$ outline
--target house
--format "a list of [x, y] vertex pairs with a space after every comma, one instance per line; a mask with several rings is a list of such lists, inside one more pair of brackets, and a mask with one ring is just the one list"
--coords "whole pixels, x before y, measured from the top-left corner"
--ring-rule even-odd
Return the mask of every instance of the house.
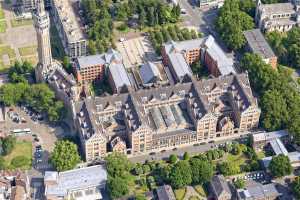
[[213, 177], [210, 183], [211, 191], [212, 192], [215, 199], [218, 200], [230, 200], [232, 197], [232, 193], [231, 191], [228, 183], [223, 175], [217, 175]]
[[259, 184], [257, 184], [249, 186], [244, 189], [238, 189], [237, 192], [237, 199], [240, 200], [274, 200], [278, 198], [281, 194], [278, 191], [275, 186], [276, 185], [272, 183], [270, 184], [265, 185]]
[[173, 191], [171, 186], [169, 185], [165, 185], [158, 187], [156, 190], [157, 195], [158, 199], [159, 200], [176, 200], [175, 195]]

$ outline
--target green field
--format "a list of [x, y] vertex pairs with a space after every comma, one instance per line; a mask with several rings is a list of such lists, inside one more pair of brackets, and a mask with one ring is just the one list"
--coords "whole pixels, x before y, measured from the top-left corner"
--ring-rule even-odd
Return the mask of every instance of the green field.
[[0, 19], [5, 19], [5, 15], [3, 10], [1, 6], [0, 8]]
[[13, 50], [10, 46], [6, 45], [8, 46], [0, 46], [0, 54], [1, 58], [0, 59], [2, 59], [2, 56], [6, 54], [8, 54], [9, 58], [12, 59], [16, 57], [16, 55], [14, 49]]
[[[30, 142], [21, 141], [17, 141], [16, 145], [12, 152], [8, 155], [4, 157], [4, 158], [6, 162], [7, 168], [10, 169], [14, 168], [15, 167], [11, 166], [11, 162], [13, 159], [14, 158], [18, 156], [23, 156], [27, 158], [31, 161], [32, 159], [32, 143]], [[22, 167], [22, 169], [30, 169], [31, 167], [31, 162], [27, 165]]]
[[10, 21], [12, 22], [11, 23], [12, 27], [16, 27], [23, 26], [31, 25], [33, 24], [33, 20], [29, 19], [25, 19], [19, 20], [14, 19]]
[[25, 56], [32, 55], [36, 54], [37, 50], [37, 46], [33, 45], [35, 46], [31, 46], [23, 47], [19, 48], [19, 52], [21, 56]]

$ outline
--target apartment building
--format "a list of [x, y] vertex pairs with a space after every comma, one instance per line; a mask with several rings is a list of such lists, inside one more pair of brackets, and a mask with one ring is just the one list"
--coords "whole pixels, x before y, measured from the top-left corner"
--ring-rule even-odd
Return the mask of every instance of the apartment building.
[[60, 38], [64, 47], [65, 52], [69, 57], [73, 59], [81, 56], [85, 56], [87, 53], [87, 37], [84, 30], [84, 27], [80, 20], [80, 16], [77, 16], [79, 7], [79, 3], [71, 0], [52, 0], [52, 11], [54, 23], [59, 33]]
[[81, 168], [62, 172], [50, 171], [46, 171], [44, 176], [44, 180], [45, 192], [44, 192], [46, 200], [83, 200], [81, 199], [91, 200], [102, 199], [102, 193], [105, 189], [107, 178], [107, 173], [105, 167], [101, 165], [96, 165], [94, 166]]
[[170, 69], [176, 82], [180, 82], [186, 75], [192, 76], [192, 72], [190, 66], [193, 62], [200, 62], [206, 66], [212, 75], [216, 77], [235, 73], [233, 58], [229, 57], [225, 53], [217, 43], [212, 35], [203, 38], [197, 39], [178, 42], [172, 41], [164, 44], [162, 48], [162, 53], [163, 61], [164, 65], [168, 66]]
[[192, 77], [190, 82], [182, 83], [170, 86], [142, 89], [137, 91], [129, 90], [129, 92], [105, 97], [90, 97], [81, 102], [76, 105], [76, 111], [77, 115], [76, 124], [80, 137], [82, 149], [86, 160], [89, 161], [99, 158], [103, 158], [107, 153], [112, 151], [125, 152], [130, 156], [140, 155], [147, 153], [193, 145], [193, 144], [232, 137], [237, 137], [257, 127], [259, 121], [260, 111], [256, 100], [253, 96], [247, 74], [222, 76], [212, 79], [197, 81]]
[[105, 74], [105, 64], [104, 55], [91, 55], [89, 56], [85, 56], [76, 58], [74, 64], [74, 69], [76, 76], [77, 81], [80, 83], [87, 82], [91, 82], [97, 80], [101, 80]]
[[247, 41], [247, 50], [253, 53], [258, 54], [262, 58], [265, 63], [270, 64], [273, 69], [276, 69], [277, 67], [277, 57], [274, 53], [272, 49], [264, 37], [260, 30], [261, 29], [252, 29], [254, 30], [249, 30], [244, 32], [244, 35]]
[[257, 0], [256, 12], [255, 21], [258, 27], [259, 28], [264, 32], [274, 31], [276, 30], [281, 32], [285, 32], [290, 30], [293, 26], [298, 26], [300, 22], [300, 17], [298, 13], [299, 9], [299, 7], [296, 3], [290, 2], [286, 3], [264, 4], [262, 4], [261, 0]]

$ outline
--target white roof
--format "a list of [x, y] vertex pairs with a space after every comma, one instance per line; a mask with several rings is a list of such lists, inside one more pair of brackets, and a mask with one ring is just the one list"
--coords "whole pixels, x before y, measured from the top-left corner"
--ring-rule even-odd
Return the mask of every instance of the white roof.
[[280, 139], [277, 138], [272, 140], [271, 139], [270, 143], [273, 150], [276, 155], [282, 154], [284, 155], [288, 155], [288, 151], [287, 150], [283, 144]]
[[257, 133], [252, 135], [255, 142], [262, 141], [266, 140], [267, 141], [274, 139], [283, 137], [288, 135], [287, 131], [285, 130], [278, 130], [280, 131], [267, 132]]
[[123, 64], [116, 63], [112, 63], [109, 67], [110, 72], [112, 76], [115, 86], [117, 89], [123, 87], [124, 85], [129, 86], [131, 85], [130, 81], [128, 77], [127, 73]]
[[[47, 185], [45, 189], [45, 195], [64, 196], [71, 190], [82, 189], [88, 188], [91, 187], [104, 186], [107, 180], [107, 173], [105, 168], [101, 165], [97, 165], [95, 166], [87, 167], [58, 173], [57, 182], [57, 184], [53, 185]], [[52, 178], [55, 173], [51, 172], [45, 172], [45, 178], [47, 174], [47, 178]]]
[[223, 75], [235, 74], [236, 73], [233, 67], [234, 63], [233, 58], [227, 56], [221, 48], [216, 42], [213, 36], [209, 35], [206, 40], [205, 43], [207, 50], [206, 50], [209, 54], [217, 63], [219, 72]]

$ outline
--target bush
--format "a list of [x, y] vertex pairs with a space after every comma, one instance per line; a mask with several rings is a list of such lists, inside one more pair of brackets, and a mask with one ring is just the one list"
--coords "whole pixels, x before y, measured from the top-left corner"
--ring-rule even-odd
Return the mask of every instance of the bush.
[[150, 172], [151, 170], [150, 166], [148, 164], [144, 164], [142, 168], [143, 168], [143, 173], [145, 174]]
[[240, 189], [245, 187], [245, 181], [243, 179], [239, 178], [233, 182], [234, 186], [238, 189]]
[[16, 138], [12, 136], [8, 136], [8, 137], [2, 139], [2, 147], [3, 151], [2, 153], [3, 155], [7, 155], [11, 153], [14, 148], [16, 144]]
[[14, 158], [11, 160], [11, 165], [15, 168], [20, 168], [26, 166], [30, 164], [30, 161], [27, 157], [23, 156], [18, 156]]
[[128, 30], [128, 26], [124, 23], [121, 24], [121, 25], [117, 27], [118, 30], [123, 32], [127, 30]]
[[169, 158], [169, 162], [172, 164], [176, 163], [178, 158], [177, 157], [176, 155], [172, 154], [171, 154]]

